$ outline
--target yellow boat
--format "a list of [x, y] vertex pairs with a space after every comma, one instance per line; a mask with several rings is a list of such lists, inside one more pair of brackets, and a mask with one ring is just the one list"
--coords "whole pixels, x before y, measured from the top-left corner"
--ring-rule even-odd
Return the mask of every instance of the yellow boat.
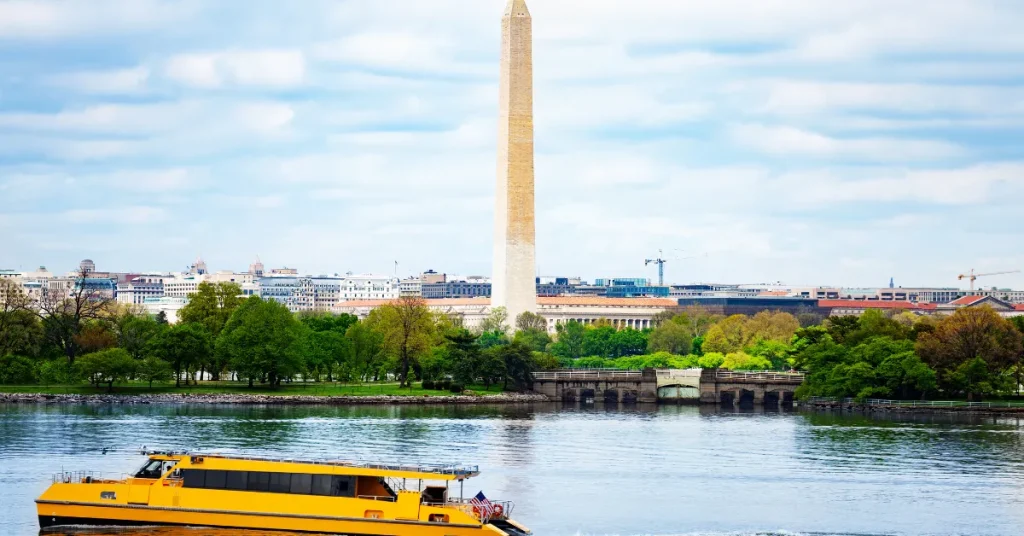
[[[70, 525], [122, 526], [194, 526], [354, 535], [521, 536], [531, 531], [509, 518], [514, 504], [506, 501], [489, 501], [481, 493], [467, 499], [462, 494], [464, 480], [480, 474], [476, 466], [448, 465], [394, 465], [351, 462], [279, 459], [229, 454], [173, 452], [145, 452], [149, 460], [132, 476], [112, 477], [90, 472], [64, 472], [53, 476], [53, 483], [36, 501], [41, 530]], [[449, 485], [459, 483], [458, 498]]]

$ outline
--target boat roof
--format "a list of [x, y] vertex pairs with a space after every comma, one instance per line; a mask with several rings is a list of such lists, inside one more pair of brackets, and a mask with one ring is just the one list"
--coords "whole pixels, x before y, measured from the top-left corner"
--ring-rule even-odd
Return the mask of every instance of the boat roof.
[[150, 458], [179, 460], [186, 457], [192, 458], [197, 457], [212, 459], [325, 466], [367, 470], [365, 476], [388, 476], [402, 478], [441, 480], [462, 480], [479, 475], [479, 466], [462, 464], [440, 464], [392, 463], [306, 458], [276, 457], [270, 456], [232, 453], [185, 451], [151, 451], [145, 452]]

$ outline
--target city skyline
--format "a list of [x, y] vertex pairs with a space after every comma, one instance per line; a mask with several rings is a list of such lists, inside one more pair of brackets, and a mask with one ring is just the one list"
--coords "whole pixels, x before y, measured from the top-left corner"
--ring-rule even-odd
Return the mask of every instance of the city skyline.
[[[784, 1], [764, 5], [748, 20], [735, 20], [735, 5], [673, 6], [642, 0], [626, 10], [612, 3], [549, 0], [532, 6], [535, 24], [537, 131], [537, 273], [545, 275], [655, 277], [642, 261], [665, 249], [667, 282], [774, 282], [882, 287], [893, 277], [902, 286], [968, 287], [956, 274], [1024, 269], [1019, 233], [1024, 159], [1016, 140], [1024, 130], [1020, 70], [1004, 59], [1020, 45], [1002, 40], [1024, 17], [1024, 10], [1007, 3], [948, 2], [925, 13], [905, 2], [830, 6]], [[494, 22], [505, 1], [416, 4], [390, 2], [311, 3], [304, 13], [287, 13], [267, 2], [243, 9], [159, 2], [99, 2], [86, 15], [70, 4], [5, 4], [0, 7], [0, 59], [11, 65], [0, 103], [0, 268], [66, 270], [88, 256], [109, 270], [177, 270], [201, 253], [211, 267], [242, 270], [259, 252], [268, 266], [293, 265], [305, 273], [366, 272], [406, 275], [428, 269], [490, 276], [498, 32]], [[1024, 287], [1024, 275], [979, 280], [979, 286]], [[919, 28], [894, 26], [892, 20], [920, 22]]]

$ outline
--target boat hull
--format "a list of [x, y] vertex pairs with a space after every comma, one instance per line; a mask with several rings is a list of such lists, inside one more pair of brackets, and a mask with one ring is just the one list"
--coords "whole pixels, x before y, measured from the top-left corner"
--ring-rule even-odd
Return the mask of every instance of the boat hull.
[[506, 532], [489, 525], [464, 525], [405, 520], [370, 519], [262, 513], [205, 509], [190, 509], [159, 507], [140, 505], [112, 505], [50, 501], [37, 501], [37, 510], [40, 526], [44, 530], [55, 527], [76, 525], [97, 526], [190, 526], [241, 529], [275, 530], [294, 532], [340, 534], [355, 536], [398, 536], [413, 535], [436, 536], [490, 535], [497, 536]]

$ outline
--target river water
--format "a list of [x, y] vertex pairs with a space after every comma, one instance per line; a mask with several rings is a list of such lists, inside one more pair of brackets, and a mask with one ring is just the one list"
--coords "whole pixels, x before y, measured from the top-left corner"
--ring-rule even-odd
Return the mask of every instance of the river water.
[[[1016, 419], [945, 416], [890, 418], [791, 412], [744, 412], [687, 406], [616, 408], [540, 404], [519, 406], [385, 407], [87, 406], [0, 406], [0, 535], [38, 533], [33, 500], [49, 485], [51, 472], [82, 469], [119, 472], [137, 469], [143, 458], [126, 452], [101, 454], [100, 448], [129, 449], [141, 446], [212, 450], [234, 449], [295, 456], [418, 462], [461, 462], [480, 465], [483, 475], [466, 483], [467, 497], [483, 489], [489, 498], [515, 501], [514, 517], [541, 535], [930, 535], [1024, 535], [1024, 423]], [[222, 531], [185, 531], [161, 530], [160, 535], [228, 535]]]

